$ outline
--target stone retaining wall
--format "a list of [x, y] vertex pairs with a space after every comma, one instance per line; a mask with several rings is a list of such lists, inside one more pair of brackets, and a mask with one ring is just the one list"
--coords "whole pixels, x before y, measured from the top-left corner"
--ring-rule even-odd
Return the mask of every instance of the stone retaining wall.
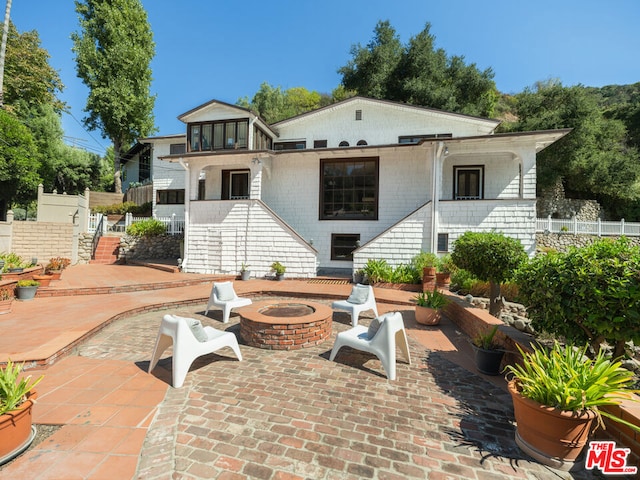
[[121, 238], [119, 260], [134, 259], [138, 260], [147, 259], [177, 259], [181, 257], [181, 244], [183, 237], [179, 235], [163, 235], [148, 237], [138, 237], [125, 234]]
[[[555, 251], [566, 252], [569, 246], [583, 247], [603, 238], [615, 240], [621, 237], [613, 236], [600, 237], [594, 235], [563, 233], [536, 233], [536, 251], [555, 250]], [[640, 245], [640, 237], [627, 237], [631, 244], [636, 245]]]

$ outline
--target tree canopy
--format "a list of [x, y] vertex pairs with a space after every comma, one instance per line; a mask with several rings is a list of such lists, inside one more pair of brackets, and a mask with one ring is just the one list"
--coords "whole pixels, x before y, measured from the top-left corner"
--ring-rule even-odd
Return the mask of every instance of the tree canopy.
[[38, 170], [40, 165], [38, 152], [31, 133], [15, 116], [4, 110], [0, 109], [0, 208], [0, 218], [5, 219], [7, 206], [15, 202], [24, 202], [32, 199], [40, 180]]
[[50, 66], [48, 62], [50, 57], [48, 52], [40, 46], [40, 39], [36, 30], [20, 33], [10, 21], [7, 41], [3, 89], [4, 91], [4, 104], [9, 107], [17, 108], [20, 101], [23, 107], [31, 107], [35, 105], [51, 104], [58, 113], [64, 108], [64, 104], [57, 98], [57, 94], [62, 91], [64, 87], [57, 71]]
[[388, 21], [379, 21], [375, 28], [373, 38], [365, 48], [359, 44], [351, 46], [351, 60], [337, 71], [342, 77], [342, 84], [346, 89], [356, 91], [359, 95], [402, 102], [459, 113], [491, 117], [498, 95], [491, 68], [480, 71], [475, 64], [466, 64], [463, 56], [448, 56], [444, 49], [435, 49], [435, 38], [430, 32], [431, 25], [427, 23], [423, 31], [412, 37], [407, 45], [402, 45], [395, 30]]
[[88, 114], [83, 123], [91, 130], [99, 130], [114, 143], [114, 179], [116, 192], [121, 193], [120, 162], [121, 156], [137, 138], [148, 136], [154, 129], [153, 109], [156, 97], [150, 94], [151, 76], [150, 63], [155, 53], [155, 45], [146, 12], [139, 0], [87, 0], [75, 2], [81, 31], [72, 33], [78, 75], [90, 90], [85, 110]]
[[504, 127], [517, 131], [543, 130], [547, 129], [572, 128], [572, 132], [566, 137], [542, 151], [537, 158], [538, 188], [542, 189], [562, 180], [568, 198], [595, 198], [609, 205], [618, 202], [636, 201], [640, 196], [640, 165], [637, 161], [638, 151], [626, 143], [627, 129], [622, 121], [605, 117], [594, 96], [581, 86], [565, 87], [558, 81], [541, 82], [517, 95], [515, 105], [516, 122]]

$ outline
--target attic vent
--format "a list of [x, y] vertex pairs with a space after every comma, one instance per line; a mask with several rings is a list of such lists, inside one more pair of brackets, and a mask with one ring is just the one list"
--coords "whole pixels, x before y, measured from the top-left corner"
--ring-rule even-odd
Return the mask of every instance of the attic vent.
[[357, 121], [362, 120], [362, 110], [356, 110], [355, 113], [355, 120]]

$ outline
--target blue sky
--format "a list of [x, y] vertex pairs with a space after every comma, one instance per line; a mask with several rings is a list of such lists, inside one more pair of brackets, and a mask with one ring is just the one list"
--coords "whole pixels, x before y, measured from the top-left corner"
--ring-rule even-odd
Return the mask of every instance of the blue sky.
[[[231, 103], [245, 96], [251, 98], [263, 82], [286, 88], [299, 86], [329, 94], [340, 82], [337, 70], [348, 62], [352, 45], [369, 43], [378, 20], [389, 20], [403, 43], [423, 30], [428, 21], [438, 49], [442, 48], [450, 55], [461, 55], [481, 69], [492, 67], [498, 89], [506, 93], [516, 93], [540, 80], [559, 78], [564, 85], [599, 86], [640, 82], [640, 0], [539, 0], [534, 2], [517, 0], [495, 0], [488, 2], [473, 0], [322, 0], [223, 1], [183, 0], [141, 0], [148, 13], [156, 44], [156, 55], [152, 63], [153, 76], [152, 93], [156, 94], [155, 120], [159, 135], [183, 132], [185, 126], [176, 119], [178, 115], [214, 98]], [[38, 30], [43, 47], [49, 52], [51, 65], [58, 71], [65, 86], [61, 99], [68, 104], [70, 113], [62, 115], [67, 141], [101, 153], [109, 143], [98, 131], [86, 132], [81, 125], [88, 91], [76, 75], [70, 35], [79, 28], [73, 0], [13, 0], [11, 18], [19, 31]]]

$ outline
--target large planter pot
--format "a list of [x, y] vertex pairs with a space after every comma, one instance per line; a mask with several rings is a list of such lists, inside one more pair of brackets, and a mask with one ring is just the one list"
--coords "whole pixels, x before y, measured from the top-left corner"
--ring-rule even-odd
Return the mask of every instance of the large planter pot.
[[0, 460], [8, 456], [7, 460], [24, 450], [31, 442], [34, 436], [32, 430], [32, 408], [37, 395], [35, 391], [27, 393], [27, 400], [15, 410], [2, 415], [0, 415]]
[[415, 308], [415, 314], [416, 322], [422, 325], [430, 326], [434, 326], [439, 324], [441, 319], [441, 311], [431, 308], [417, 305]]
[[37, 290], [37, 286], [20, 286], [16, 288], [16, 295], [19, 300], [31, 300], [35, 297]]
[[573, 466], [583, 450], [589, 438], [597, 414], [592, 411], [587, 411], [581, 414], [545, 406], [522, 396], [519, 392], [517, 386], [517, 380], [513, 379], [508, 384], [508, 388], [513, 400], [514, 412], [517, 428], [515, 438], [517, 444], [521, 450], [539, 462], [557, 469], [570, 470]]
[[284, 273], [280, 274], [278, 274], [276, 273], [275, 277], [277, 281], [281, 281], [284, 280], [284, 275], [285, 275]]
[[250, 279], [250, 274], [251, 272], [247, 270], [243, 270], [245, 271], [241, 271], [241, 279], [242, 281], [246, 281]]
[[488, 375], [498, 375], [502, 372], [500, 370], [502, 359], [504, 355], [504, 351], [500, 350], [480, 348], [474, 345], [475, 359], [476, 367], [479, 372]]

